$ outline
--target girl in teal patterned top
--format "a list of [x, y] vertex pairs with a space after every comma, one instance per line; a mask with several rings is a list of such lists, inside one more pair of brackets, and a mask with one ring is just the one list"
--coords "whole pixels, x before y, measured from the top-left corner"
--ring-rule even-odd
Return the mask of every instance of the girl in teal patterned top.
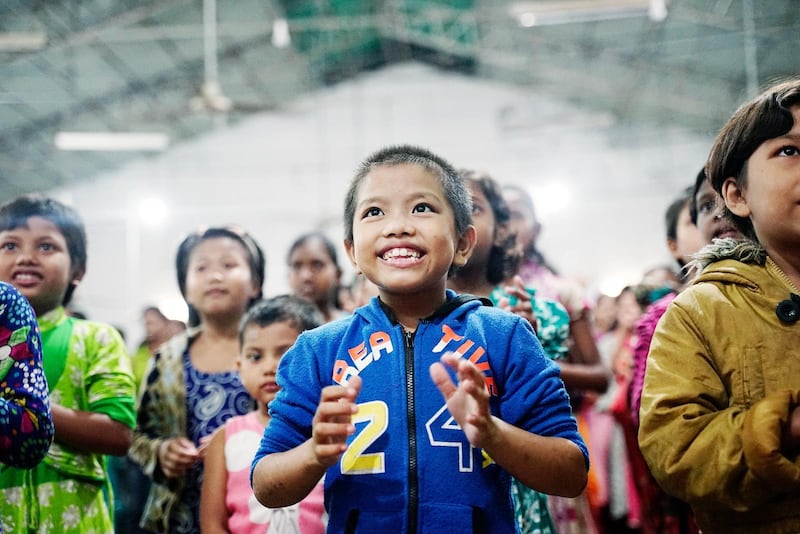
[[[536, 298], [533, 290], [525, 287], [520, 278], [515, 275], [521, 260], [521, 253], [517, 247], [515, 236], [508, 227], [509, 211], [497, 183], [488, 175], [471, 171], [461, 171], [471, 191], [473, 203], [473, 222], [477, 235], [477, 243], [467, 264], [452, 274], [448, 282], [450, 288], [460, 293], [469, 293], [489, 298], [494, 305], [525, 317], [533, 326], [547, 355], [553, 359], [563, 358], [568, 350], [566, 343], [569, 333], [569, 317], [565, 308], [554, 300]], [[523, 533], [555, 534], [555, 530], [548, 512], [546, 496], [523, 485], [518, 480], [513, 480], [512, 489], [517, 523]]]
[[55, 440], [44, 460], [33, 469], [5, 469], [0, 475], [0, 511], [4, 526], [9, 532], [113, 533], [111, 494], [103, 455], [125, 455], [130, 445], [135, 419], [135, 386], [124, 344], [117, 330], [109, 325], [67, 317], [65, 307], [86, 270], [86, 242], [83, 224], [74, 210], [52, 199], [38, 195], [25, 195], [0, 206], [0, 279], [14, 285], [30, 302], [38, 316], [42, 339], [44, 373], [50, 389], [52, 414], [56, 431]]

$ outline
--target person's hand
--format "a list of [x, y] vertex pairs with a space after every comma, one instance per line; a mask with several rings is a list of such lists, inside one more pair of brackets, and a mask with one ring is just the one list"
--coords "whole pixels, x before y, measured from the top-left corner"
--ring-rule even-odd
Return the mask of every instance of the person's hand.
[[158, 449], [158, 458], [161, 469], [168, 478], [176, 478], [185, 475], [187, 471], [199, 461], [201, 460], [201, 454], [191, 441], [184, 437], [178, 437], [169, 439], [163, 442]]
[[361, 389], [362, 381], [360, 377], [356, 376], [350, 378], [346, 386], [330, 386], [323, 388], [319, 404], [313, 420], [312, 433], [313, 448], [315, 457], [320, 464], [327, 467], [337, 462], [342, 454], [347, 448], [346, 439], [355, 432], [355, 427], [352, 423], [352, 416], [358, 409], [355, 400]]
[[[445, 399], [449, 411], [459, 424], [472, 445], [479, 448], [484, 448], [493, 438], [497, 430], [495, 422], [491, 414], [489, 404], [489, 394], [485, 384], [484, 375], [473, 363], [453, 352], [447, 352], [441, 358], [441, 363], [437, 362], [431, 365], [429, 370], [431, 377]], [[456, 371], [458, 385], [452, 381], [445, 365]]]
[[498, 307], [512, 312], [527, 320], [536, 332], [537, 330], [537, 320], [533, 311], [532, 300], [532, 296], [525, 285], [523, 280], [518, 274], [512, 279], [512, 284], [504, 286], [503, 290], [508, 296], [499, 300]]
[[201, 458], [205, 457], [207, 449], [213, 437], [214, 433], [203, 436], [200, 440], [199, 446], [197, 450]]

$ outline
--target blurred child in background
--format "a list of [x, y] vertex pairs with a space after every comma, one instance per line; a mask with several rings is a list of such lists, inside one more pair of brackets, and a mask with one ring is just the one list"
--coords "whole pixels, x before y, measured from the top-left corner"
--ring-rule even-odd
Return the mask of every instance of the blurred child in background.
[[307, 299], [316, 305], [326, 322], [339, 318], [348, 314], [340, 308], [339, 299], [339, 289], [342, 271], [338, 263], [336, 248], [332, 242], [321, 232], [313, 232], [299, 236], [290, 247], [287, 257], [287, 262], [289, 269], [289, 284], [293, 294]]
[[125, 455], [130, 447], [135, 419], [135, 386], [125, 345], [117, 330], [109, 325], [68, 316], [64, 311], [86, 270], [86, 238], [83, 223], [75, 210], [53, 199], [38, 195], [24, 195], [0, 206], [0, 280], [13, 284], [30, 302], [37, 315], [42, 339], [44, 372], [50, 390], [55, 439], [45, 459], [36, 467], [29, 469], [6, 468], [0, 474], [2, 522], [7, 530], [18, 532], [106, 533], [113, 531], [111, 491], [104, 455]]
[[268, 406], [279, 388], [276, 382], [276, 371], [281, 357], [294, 343], [300, 332], [322, 325], [322, 316], [314, 305], [299, 297], [284, 295], [257, 302], [250, 309], [242, 320], [239, 337], [241, 346], [237, 365], [242, 382], [256, 403], [255, 411], [229, 419], [210, 441], [205, 457], [205, 467], [200, 505], [201, 513], [201, 529], [204, 534], [224, 533], [241, 534], [252, 534], [296, 532], [303, 534], [324, 533], [325, 521], [321, 482], [300, 504], [285, 508], [269, 509], [257, 502], [249, 482], [250, 464], [256, 452], [269, 418]]
[[178, 285], [189, 307], [190, 329], [170, 339], [153, 358], [138, 408], [138, 426], [130, 455], [153, 481], [141, 523], [142, 527], [155, 532], [194, 533], [200, 529], [199, 503], [203, 472], [202, 458], [205, 446], [214, 431], [230, 417], [247, 413], [252, 410], [252, 400], [237, 374], [239, 323], [250, 305], [261, 297], [265, 273], [265, 259], [261, 249], [251, 236], [236, 226], [206, 228], [188, 235], [179, 246], [176, 259]]

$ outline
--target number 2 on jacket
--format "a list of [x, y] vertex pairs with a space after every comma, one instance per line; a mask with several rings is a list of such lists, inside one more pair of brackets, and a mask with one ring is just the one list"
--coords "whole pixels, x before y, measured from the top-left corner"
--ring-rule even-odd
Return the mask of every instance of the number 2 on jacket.
[[[355, 436], [340, 460], [342, 474], [352, 475], [385, 473], [385, 452], [364, 452], [387, 430], [389, 417], [387, 404], [382, 401], [372, 401], [358, 404], [358, 410], [352, 417], [352, 423], [357, 426], [362, 423], [366, 423]], [[429, 420], [426, 425], [429, 442], [433, 446], [445, 446], [459, 448], [459, 472], [471, 472], [473, 468], [472, 446], [458, 424], [447, 411], [447, 406], [443, 405]]]

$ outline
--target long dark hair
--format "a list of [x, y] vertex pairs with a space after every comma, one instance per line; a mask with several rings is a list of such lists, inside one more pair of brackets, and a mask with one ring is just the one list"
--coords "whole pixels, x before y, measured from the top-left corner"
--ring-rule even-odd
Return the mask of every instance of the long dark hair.
[[480, 188], [489, 203], [495, 219], [495, 238], [499, 232], [505, 232], [506, 234], [502, 241], [493, 243], [489, 255], [486, 274], [486, 279], [493, 284], [498, 284], [516, 274], [522, 261], [522, 254], [516, 242], [516, 235], [508, 230], [510, 215], [509, 207], [503, 196], [499, 184], [487, 173], [464, 169], [459, 171], [464, 180], [474, 184]]

